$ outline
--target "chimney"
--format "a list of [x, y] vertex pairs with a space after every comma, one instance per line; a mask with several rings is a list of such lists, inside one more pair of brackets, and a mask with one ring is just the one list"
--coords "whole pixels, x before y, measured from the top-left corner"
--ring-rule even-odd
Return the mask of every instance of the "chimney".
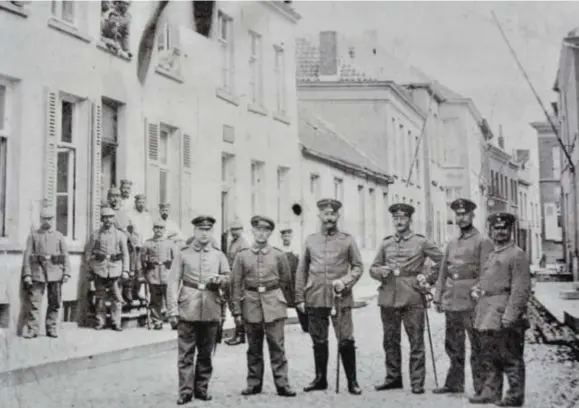
[[338, 65], [339, 61], [338, 58], [337, 35], [336, 31], [322, 31], [319, 36], [320, 48], [320, 61], [319, 74], [320, 80], [337, 80], [339, 72], [338, 71]]
[[504, 141], [503, 130], [502, 125], [499, 125], [499, 129], [498, 144], [500, 148], [504, 150]]

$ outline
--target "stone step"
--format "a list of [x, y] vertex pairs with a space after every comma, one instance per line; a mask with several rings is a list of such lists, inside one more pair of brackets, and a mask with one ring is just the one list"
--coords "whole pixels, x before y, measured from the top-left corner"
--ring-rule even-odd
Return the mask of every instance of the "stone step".
[[559, 295], [561, 299], [572, 300], [579, 300], [579, 290], [563, 290], [562, 292], [561, 290]]
[[572, 289], [578, 291], [579, 291], [579, 282], [573, 282], [572, 285]]

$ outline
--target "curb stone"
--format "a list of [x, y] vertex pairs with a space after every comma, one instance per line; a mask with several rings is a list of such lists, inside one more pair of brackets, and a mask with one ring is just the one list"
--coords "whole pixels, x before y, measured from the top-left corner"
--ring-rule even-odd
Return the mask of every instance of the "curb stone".
[[[26, 367], [0, 373], [0, 389], [4, 389], [18, 386], [23, 384], [64, 374], [69, 374], [130, 360], [141, 358], [148, 355], [158, 354], [176, 349], [177, 345], [177, 338], [118, 350], [109, 351], [92, 355], [83, 356]], [[362, 308], [368, 305], [370, 300], [376, 296], [371, 296], [355, 301], [354, 309]], [[286, 325], [299, 324], [298, 318], [291, 316], [286, 321]], [[223, 333], [224, 338], [231, 336], [234, 332], [235, 328], [226, 328]]]

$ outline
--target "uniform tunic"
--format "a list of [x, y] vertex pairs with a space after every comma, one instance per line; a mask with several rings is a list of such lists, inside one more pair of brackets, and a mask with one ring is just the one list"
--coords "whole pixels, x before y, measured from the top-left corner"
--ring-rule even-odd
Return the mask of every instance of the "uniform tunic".
[[172, 219], [169, 219], [165, 220], [166, 225], [165, 230], [165, 235], [166, 237], [174, 242], [184, 241], [184, 237], [182, 235], [179, 227], [176, 222], [175, 223]]
[[135, 246], [140, 247], [144, 244], [144, 242], [153, 237], [153, 221], [151, 216], [149, 212], [145, 210], [140, 212], [134, 209], [128, 212], [129, 223], [134, 226], [134, 228], [137, 233], [137, 237], [135, 241]]
[[[129, 268], [129, 255], [126, 235], [118, 229], [112, 228], [107, 229], [101, 228], [98, 232], [93, 235], [85, 253], [85, 258], [92, 272], [96, 275], [102, 278], [119, 278], [123, 272], [128, 272]], [[98, 253], [108, 257], [102, 261], [95, 260], [92, 255]], [[110, 260], [110, 255], [121, 254], [121, 260], [117, 261]]]
[[[157, 239], [155, 238], [151, 238], [145, 242], [141, 252], [144, 276], [147, 282], [152, 285], [166, 285], [170, 269], [164, 263], [167, 261], [171, 261], [171, 265], [177, 254], [177, 251], [172, 241], [164, 238]], [[153, 269], [149, 267], [153, 265]]]

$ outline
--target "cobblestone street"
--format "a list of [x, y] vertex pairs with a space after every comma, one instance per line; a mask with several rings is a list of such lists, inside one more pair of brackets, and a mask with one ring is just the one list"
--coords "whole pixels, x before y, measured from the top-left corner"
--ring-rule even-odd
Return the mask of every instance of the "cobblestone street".
[[[419, 396], [412, 395], [409, 390], [385, 392], [375, 392], [372, 387], [384, 378], [384, 359], [378, 310], [374, 301], [368, 306], [354, 311], [358, 348], [359, 380], [364, 392], [360, 398], [348, 394], [342, 376], [340, 395], [334, 392], [335, 345], [332, 341], [332, 357], [329, 363], [331, 390], [306, 394], [300, 391], [310, 381], [313, 370], [313, 362], [309, 337], [300, 332], [298, 325], [287, 326], [287, 350], [290, 363], [290, 380], [299, 395], [293, 399], [284, 399], [276, 396], [269, 369], [266, 370], [264, 394], [247, 398], [238, 394], [245, 385], [245, 347], [219, 346], [214, 363], [214, 375], [209, 389], [214, 398], [211, 402], [196, 401], [189, 405], [215, 407], [286, 407], [305, 406], [309, 408], [362, 406], [367, 407], [392, 406], [455, 408], [469, 406], [466, 396], [435, 396], [430, 391], [434, 386], [430, 356], [427, 363], [426, 394]], [[177, 393], [176, 351], [165, 353], [54, 378], [42, 379], [7, 390], [1, 390], [2, 407], [15, 408], [27, 408], [50, 407], [57, 408], [80, 407], [138, 408], [175, 406]], [[564, 362], [563, 350], [540, 344], [529, 344], [526, 349], [527, 371], [527, 407], [544, 408], [570, 408], [578, 406], [579, 397], [576, 375], [578, 367], [576, 363]], [[430, 310], [430, 314], [440, 383], [444, 380], [447, 363], [443, 345], [443, 317]], [[407, 364], [407, 345], [404, 340], [404, 380], [408, 385]], [[472, 391], [471, 385], [467, 384], [468, 394]]]

